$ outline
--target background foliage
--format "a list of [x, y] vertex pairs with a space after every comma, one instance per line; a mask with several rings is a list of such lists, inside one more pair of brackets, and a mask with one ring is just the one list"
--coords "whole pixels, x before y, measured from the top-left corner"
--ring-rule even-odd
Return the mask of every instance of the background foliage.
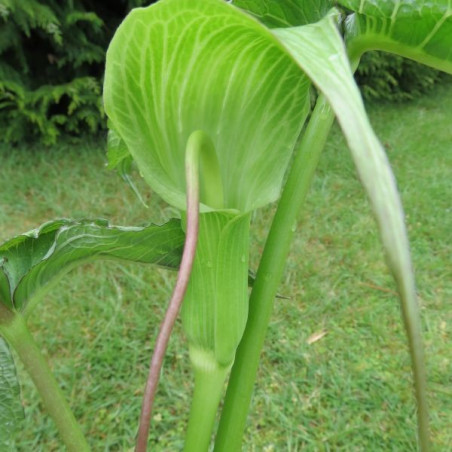
[[362, 58], [356, 74], [356, 79], [366, 100], [380, 100], [396, 102], [411, 100], [426, 92], [430, 91], [436, 84], [446, 78], [447, 75], [434, 69], [397, 55], [380, 52], [367, 52]]
[[142, 0], [122, 0], [104, 1], [80, 0], [0, 0], [0, 114], [1, 134], [3, 141], [14, 142], [39, 138], [45, 144], [53, 144], [61, 133], [78, 134], [85, 131], [95, 132], [104, 126], [105, 121], [101, 101], [101, 88], [105, 51], [113, 33], [129, 9], [151, 2]]
[[[105, 127], [105, 118], [101, 101], [101, 90], [106, 48], [116, 28], [131, 8], [151, 4], [152, 0], [0, 0], [0, 141], [13, 143], [36, 140], [46, 145], [55, 143], [61, 134], [76, 136], [88, 133], [95, 133]], [[444, 77], [434, 70], [397, 56], [374, 52], [364, 56], [356, 77], [366, 99], [397, 101], [409, 100], [428, 90]]]

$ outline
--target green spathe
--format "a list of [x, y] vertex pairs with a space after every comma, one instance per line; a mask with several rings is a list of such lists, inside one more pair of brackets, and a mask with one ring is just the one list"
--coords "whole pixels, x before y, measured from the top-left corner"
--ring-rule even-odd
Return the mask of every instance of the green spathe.
[[182, 320], [190, 345], [192, 358], [202, 353], [213, 358], [210, 365], [205, 358], [201, 360], [192, 359], [194, 367], [208, 367], [214, 364], [224, 367], [232, 365], [237, 347], [244, 331], [248, 312], [248, 266], [250, 214], [235, 215], [230, 213], [209, 212], [200, 215], [198, 246], [193, 268], [182, 309]]
[[[193, 131], [201, 130], [210, 137], [218, 157], [224, 194], [224, 209], [246, 212], [262, 206], [278, 198], [284, 172], [307, 113], [309, 81], [266, 28], [234, 7], [218, 0], [163, 0], [152, 6], [133, 10], [118, 29], [107, 52], [104, 94], [105, 109], [115, 129], [124, 141], [148, 184], [170, 204], [182, 210], [186, 209], [184, 157], [187, 140]], [[201, 212], [212, 209], [201, 195]]]
[[184, 451], [189, 452], [207, 451], [210, 441], [218, 406], [224, 390], [224, 382], [234, 361], [237, 348], [244, 332], [248, 316], [248, 262], [250, 213], [240, 214], [221, 212], [209, 212], [199, 215], [199, 240], [192, 272], [182, 308], [182, 322], [189, 342], [190, 356], [195, 375], [195, 386]]

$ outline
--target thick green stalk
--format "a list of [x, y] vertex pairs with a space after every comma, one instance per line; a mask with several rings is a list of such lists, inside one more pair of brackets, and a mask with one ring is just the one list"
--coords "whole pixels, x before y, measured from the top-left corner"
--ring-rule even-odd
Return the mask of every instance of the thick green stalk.
[[[217, 366], [216, 362], [212, 362], [211, 365], [204, 365], [198, 366], [194, 363], [195, 379], [195, 384], [189, 421], [186, 435], [184, 452], [207, 452], [211, 441], [213, 428], [219, 403], [223, 393], [225, 379], [230, 369], [229, 367], [221, 368]], [[193, 361], [199, 361], [198, 358]]]
[[215, 452], [233, 452], [241, 450], [241, 444], [259, 362], [260, 356], [278, 287], [281, 279], [300, 210], [303, 205], [314, 175], [322, 151], [329, 133], [333, 121], [334, 115], [322, 94], [318, 99], [310, 120], [296, 153], [270, 230], [251, 294], [249, 315], [245, 333], [237, 351], [236, 357], [230, 378], [215, 445]]
[[[15, 350], [23, 363], [26, 370], [29, 374], [42, 398], [46, 411], [53, 419], [57, 427], [63, 441], [66, 446], [68, 451], [77, 452], [83, 452], [91, 450], [60, 389], [37, 345], [34, 341], [21, 314], [11, 312], [1, 304], [0, 309], [0, 331]], [[9, 316], [9, 320], [5, 321]]]

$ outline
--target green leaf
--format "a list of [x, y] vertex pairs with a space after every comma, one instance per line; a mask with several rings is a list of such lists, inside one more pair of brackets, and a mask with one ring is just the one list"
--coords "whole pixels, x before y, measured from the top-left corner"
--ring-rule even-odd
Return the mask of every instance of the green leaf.
[[[118, 29], [107, 52], [104, 92], [105, 109], [115, 129], [123, 139], [147, 183], [169, 203], [182, 210], [186, 209], [184, 156], [187, 139], [194, 130], [202, 130], [210, 137], [216, 150], [221, 171], [225, 198], [225, 208], [245, 212], [267, 204], [278, 197], [284, 173], [308, 110], [308, 81], [270, 32], [255, 20], [231, 5], [219, 0], [164, 0], [150, 6], [132, 11]], [[201, 196], [202, 211], [210, 210]]]
[[13, 238], [4, 243], [0, 247], [0, 272], [3, 276], [0, 279], [0, 284], [2, 295], [2, 302], [10, 308], [14, 307], [13, 294], [21, 279], [30, 269], [44, 258], [53, 243], [58, 230], [68, 224], [69, 220], [57, 220], [43, 224], [43, 226]]
[[347, 18], [345, 27], [347, 46], [351, 56], [359, 58], [366, 50], [384, 50], [404, 56], [452, 74], [452, 3], [448, 0], [425, 1], [421, 0], [339, 0], [340, 4], [355, 12]]
[[331, 0], [281, 0], [277, 1], [273, 0], [233, 0], [232, 4], [249, 13], [255, 17], [269, 28], [281, 28], [304, 25], [321, 20], [333, 6], [335, 2]]
[[35, 302], [67, 272], [78, 265], [94, 259], [119, 259], [142, 263], [150, 263], [169, 268], [178, 267], [185, 237], [178, 220], [173, 219], [161, 226], [151, 225], [141, 228], [132, 228], [111, 226], [104, 220], [85, 220], [81, 221], [61, 220], [48, 223], [26, 234], [16, 237], [0, 246], [0, 273], [4, 275], [0, 280], [0, 287], [4, 293], [5, 279], [8, 284], [7, 298], [2, 301], [9, 307], [18, 310], [24, 310], [31, 299]]
[[7, 344], [4, 339], [0, 336], [0, 449], [3, 451], [12, 451], [14, 435], [24, 417], [24, 413], [20, 397], [20, 388], [12, 355]]
[[425, 367], [421, 335], [420, 312], [416, 297], [415, 285], [403, 210], [392, 171], [383, 148], [374, 133], [368, 119], [348, 61], [344, 44], [335, 24], [336, 14], [331, 14], [319, 23], [296, 28], [274, 30], [275, 34], [284, 44], [293, 57], [327, 98], [336, 114], [347, 141], [362, 184], [366, 191], [375, 214], [390, 269], [396, 281], [401, 300], [403, 314], [410, 344], [419, 409], [419, 417], [421, 441], [426, 448], [428, 443], [428, 422], [425, 383]]

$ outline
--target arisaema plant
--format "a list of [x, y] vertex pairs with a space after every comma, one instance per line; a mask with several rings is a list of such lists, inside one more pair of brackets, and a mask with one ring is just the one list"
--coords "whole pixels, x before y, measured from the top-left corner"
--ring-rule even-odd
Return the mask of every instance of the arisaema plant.
[[152, 7], [133, 11], [120, 26], [108, 50], [104, 91], [105, 108], [116, 133], [121, 137], [149, 185], [184, 216], [186, 211], [185, 166], [188, 144], [200, 148], [200, 196], [199, 237], [194, 264], [182, 310], [182, 317], [196, 379], [194, 396], [187, 438], [187, 450], [203, 450], [207, 447], [225, 379], [231, 367], [246, 324], [248, 309], [248, 247], [250, 212], [277, 199], [286, 167], [308, 111], [309, 91], [308, 79], [267, 29], [229, 5], [214, 0], [205, 4], [189, 2], [163, 2]]
[[[109, 143], [111, 164], [124, 174], [133, 159], [151, 188], [180, 212], [180, 220], [139, 230], [122, 229], [96, 223], [50, 223], [34, 233], [9, 241], [0, 248], [0, 330], [26, 364], [30, 355], [44, 370], [33, 378], [71, 451], [89, 449], [54, 384], [43, 385], [50, 377], [27, 332], [23, 315], [62, 272], [91, 257], [114, 257], [181, 268], [177, 284], [151, 366], [137, 442], [137, 451], [146, 449], [148, 424], [162, 356], [182, 300], [182, 319], [195, 376], [195, 386], [184, 450], [205, 452], [210, 446], [215, 418], [228, 374], [229, 380], [214, 447], [216, 451], [239, 451], [260, 353], [297, 219], [335, 115], [348, 143], [359, 176], [374, 211], [389, 266], [397, 283], [413, 366], [414, 383], [418, 406], [419, 444], [423, 452], [430, 449], [425, 380], [420, 321], [403, 212], [392, 171], [382, 147], [370, 125], [352, 74], [363, 52], [376, 49], [393, 52], [452, 73], [452, 10], [450, 2], [360, 0], [340, 1], [273, 1], [237, 0], [232, 4], [219, 0], [161, 0], [151, 7], [133, 10], [118, 28], [107, 53], [104, 102], [110, 128]], [[249, 298], [248, 248], [251, 212], [279, 198], [279, 203]], [[2, 381], [10, 390], [5, 400], [12, 401], [17, 391], [10, 371]], [[308, 121], [311, 82], [319, 94]], [[63, 403], [66, 416], [56, 415], [58, 405]], [[20, 412], [11, 404], [11, 418]], [[0, 360], [9, 361], [4, 347]]]

